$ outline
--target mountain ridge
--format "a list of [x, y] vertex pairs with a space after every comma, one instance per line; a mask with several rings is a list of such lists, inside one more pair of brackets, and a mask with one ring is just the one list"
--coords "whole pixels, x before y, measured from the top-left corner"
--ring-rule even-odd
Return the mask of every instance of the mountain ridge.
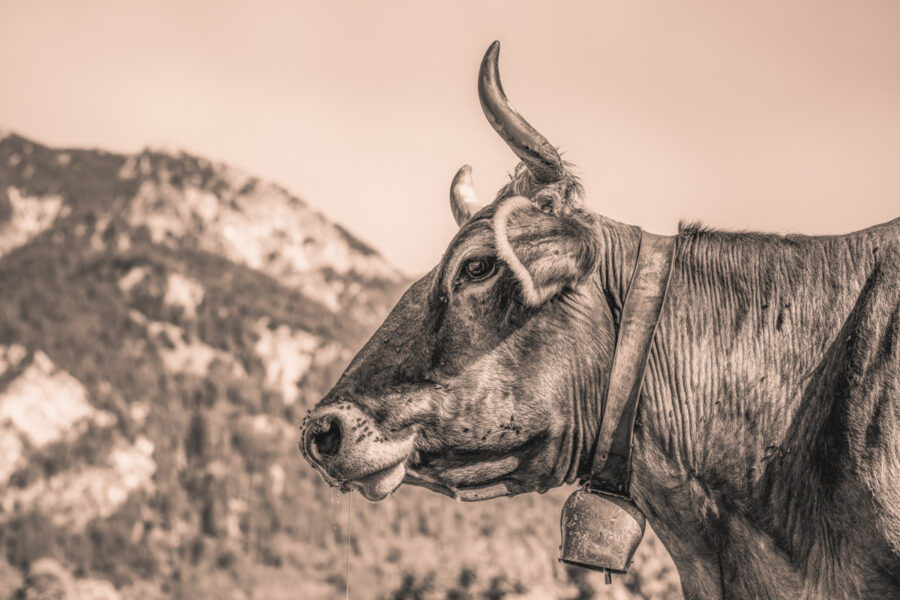
[[379, 253], [287, 191], [236, 168], [186, 153], [160, 153], [149, 148], [130, 155], [79, 149], [53, 149], [10, 132], [0, 144], [0, 597], [109, 598], [330, 598], [344, 594], [351, 561], [354, 597], [397, 599], [588, 597], [605, 589], [619, 597], [678, 598], [673, 567], [656, 557], [661, 547], [652, 535], [642, 546], [633, 574], [609, 588], [601, 588], [597, 576], [564, 569], [555, 562], [559, 510], [565, 489], [463, 507], [424, 490], [404, 486], [388, 502], [369, 504], [334, 494], [305, 463], [296, 447], [296, 427], [305, 411], [322, 397], [410, 282]]
[[[243, 537], [240, 519], [249, 517], [238, 501], [205, 497], [185, 476], [246, 486], [248, 457], [258, 450], [294, 458], [293, 422], [336, 376], [405, 285], [405, 278], [370, 247], [279, 186], [266, 183], [235, 168], [184, 153], [165, 154], [149, 149], [130, 155], [78, 149], [53, 149], [13, 133], [0, 138], [0, 395], [0, 448], [6, 477], [0, 484], [0, 536], [8, 562], [23, 578], [35, 560], [52, 558], [76, 574], [99, 573], [121, 589], [153, 575], [165, 581], [178, 572], [172, 557], [185, 541], [171, 537], [172, 527], [210, 532], [232, 542]], [[117, 531], [113, 537], [133, 559], [117, 566], [89, 540], [105, 536], [124, 511], [139, 510], [159, 533], [160, 514], [153, 504], [164, 499], [180, 508], [167, 536], [155, 538]], [[210, 448], [219, 446], [232, 464], [210, 468]], [[273, 463], [267, 477], [284, 480], [284, 468]], [[269, 431], [276, 441], [258, 439], [257, 431]], [[91, 549], [74, 553], [72, 545], [86, 545]]]

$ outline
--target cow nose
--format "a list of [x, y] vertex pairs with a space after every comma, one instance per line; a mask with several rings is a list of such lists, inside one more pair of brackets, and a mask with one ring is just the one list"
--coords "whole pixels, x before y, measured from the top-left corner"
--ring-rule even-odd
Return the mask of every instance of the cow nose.
[[334, 415], [324, 415], [308, 425], [306, 440], [308, 454], [317, 460], [326, 459], [335, 456], [340, 450], [342, 438], [342, 430], [339, 418]]

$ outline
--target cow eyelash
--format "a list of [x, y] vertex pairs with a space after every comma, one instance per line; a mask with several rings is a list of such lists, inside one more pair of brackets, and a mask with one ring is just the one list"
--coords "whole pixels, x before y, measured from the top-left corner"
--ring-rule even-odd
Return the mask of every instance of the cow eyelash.
[[471, 281], [481, 281], [493, 275], [496, 270], [496, 260], [492, 257], [480, 257], [465, 261], [460, 270], [460, 279]]

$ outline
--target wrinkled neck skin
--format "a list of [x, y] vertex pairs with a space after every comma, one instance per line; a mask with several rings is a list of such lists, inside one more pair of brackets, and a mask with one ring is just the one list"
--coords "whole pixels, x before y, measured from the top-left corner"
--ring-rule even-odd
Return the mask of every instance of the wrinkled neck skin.
[[[810, 448], [804, 443], [818, 434], [801, 417], [811, 411], [803, 391], [846, 321], [873, 267], [872, 249], [879, 241], [862, 235], [824, 238], [751, 236], [742, 244], [736, 234], [681, 232], [669, 292], [655, 335], [645, 376], [634, 440], [632, 496], [677, 563], [686, 598], [789, 598], [856, 597], [865, 594], [857, 582], [866, 576], [865, 548], [852, 548], [852, 540], [804, 516], [819, 508], [790, 492], [794, 484], [819, 489], [804, 468]], [[600, 218], [596, 227], [606, 250], [595, 280], [617, 323], [638, 250], [640, 229]], [[581, 444], [580, 477], [589, 475], [601, 398], [577, 398]]]

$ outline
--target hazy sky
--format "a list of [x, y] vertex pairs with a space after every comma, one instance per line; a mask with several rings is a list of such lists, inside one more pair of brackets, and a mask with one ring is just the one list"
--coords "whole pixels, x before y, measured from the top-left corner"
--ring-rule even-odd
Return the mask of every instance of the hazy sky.
[[502, 40], [501, 71], [507, 93], [523, 114], [580, 167], [591, 208], [658, 233], [673, 232], [680, 218], [731, 228], [820, 233], [845, 232], [900, 216], [900, 1], [611, 2], [222, 2], [1, 2], [0, 9], [0, 125], [50, 145], [93, 146], [133, 153], [148, 144], [182, 147], [278, 181], [373, 244], [409, 274], [424, 271], [437, 261], [455, 229], [446, 198], [450, 179], [460, 165], [471, 162], [480, 196], [490, 199], [516, 160], [483, 118], [474, 86], [480, 58], [492, 39]]

